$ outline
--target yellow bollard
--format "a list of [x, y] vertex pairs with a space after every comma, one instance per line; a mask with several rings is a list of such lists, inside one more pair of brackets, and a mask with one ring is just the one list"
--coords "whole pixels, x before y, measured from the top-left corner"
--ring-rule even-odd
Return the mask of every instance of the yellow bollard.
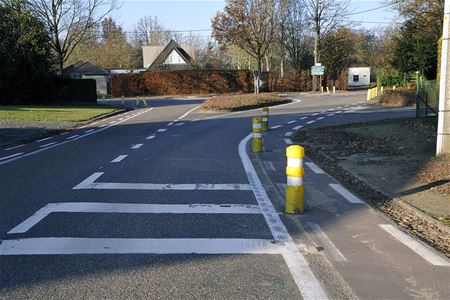
[[304, 148], [298, 145], [291, 145], [286, 150], [287, 162], [286, 173], [287, 177], [286, 194], [286, 205], [285, 212], [291, 214], [298, 212], [304, 213], [304, 188], [303, 183], [304, 169], [303, 165], [304, 153]]
[[268, 107], [264, 107], [262, 110], [262, 131], [267, 131], [269, 128], [269, 109]]
[[330, 93], [329, 87], [327, 85], [326, 90], [327, 88], [327, 93]]
[[262, 150], [262, 129], [261, 118], [259, 117], [255, 117], [253, 118], [252, 127], [253, 134], [252, 147], [252, 151], [255, 153], [261, 152]]
[[381, 95], [384, 95], [384, 88], [385, 87], [381, 86]]
[[336, 94], [336, 88], [337, 87], [333, 86], [333, 94]]
[[323, 86], [320, 87], [321, 93], [325, 92], [324, 91], [324, 90]]
[[367, 96], [367, 101], [371, 100], [371, 89], [368, 89]]

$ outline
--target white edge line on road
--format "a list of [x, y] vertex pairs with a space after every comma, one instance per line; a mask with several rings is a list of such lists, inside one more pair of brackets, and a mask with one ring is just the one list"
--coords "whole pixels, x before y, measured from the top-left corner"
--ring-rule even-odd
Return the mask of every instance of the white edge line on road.
[[263, 164], [267, 170], [272, 171], [276, 171], [276, 169], [273, 163], [274, 162], [268, 161], [263, 161]]
[[339, 184], [334, 184], [332, 182], [329, 186], [351, 203], [358, 204], [366, 204], [358, 198], [346, 189], [341, 185]]
[[258, 205], [234, 204], [146, 204], [124, 203], [108, 203], [86, 202], [66, 202], [64, 203], [50, 203], [41, 208], [34, 214], [9, 231], [8, 234], [12, 234], [25, 233], [41, 221], [51, 213], [102, 213], [157, 214], [262, 214]]
[[7, 148], [4, 150], [7, 151], [17, 149], [22, 147], [26, 145], [25, 144], [21, 144], [19, 145]]
[[287, 122], [287, 124], [291, 124], [296, 122], [296, 120], [292, 120], [292, 121]]
[[2, 157], [0, 157], [0, 160], [4, 160], [16, 157], [20, 155], [24, 154], [24, 152], [20, 152], [18, 153], [12, 154], [8, 156]]
[[312, 124], [316, 122], [315, 120], [311, 120], [313, 121], [308, 121], [307, 124]]
[[70, 140], [78, 137], [80, 136], [77, 134], [66, 138], [66, 140]]
[[289, 145], [292, 145], [293, 143], [291, 139], [284, 139], [284, 142]]
[[161, 128], [163, 129], [158, 129], [157, 132], [164, 132], [168, 130], [165, 128]]
[[10, 160], [1, 161], [0, 164], [1, 165], [26, 157], [42, 152], [55, 147], [63, 145], [67, 143], [75, 141], [100, 132], [105, 130], [111, 127], [116, 126], [121, 123], [128, 121], [128, 120], [148, 112], [152, 110], [154, 108], [151, 108], [147, 109], [135, 116], [126, 118], [122, 121], [116, 123], [112, 125], [105, 125], [105, 127], [99, 129], [93, 132], [85, 134], [73, 139], [64, 141], [48, 147], [24, 154], [20, 156], [9, 159]]
[[47, 238], [32, 238], [12, 240], [4, 240], [0, 245], [0, 256], [11, 255], [60, 255], [83, 254], [194, 254], [280, 254], [281, 247], [270, 240], [260, 239], [212, 239], [200, 238], [196, 239], [188, 238], [156, 238], [152, 239], [120, 238], [76, 238], [64, 237], [60, 238], [51, 237]]
[[298, 130], [304, 127], [303, 125], [298, 125], [300, 126], [297, 126], [291, 129], [295, 130]]
[[38, 143], [52, 139], [52, 137], [46, 137], [48, 138], [44, 138], [36, 141]]
[[188, 111], [184, 114], [175, 120], [178, 120], [176, 121], [184, 119], [187, 116], [192, 112], [196, 110], [202, 106], [200, 105], [197, 106], [192, 109]]
[[288, 137], [292, 135], [294, 133], [292, 132], [287, 132], [286, 131], [285, 136], [289, 136]]
[[305, 163], [314, 173], [319, 174], [325, 174], [325, 172], [319, 167], [315, 164], [311, 162], [305, 162]]
[[153, 135], [151, 135], [147, 137], [146, 140], [150, 140], [155, 138], [157, 136]]
[[343, 254], [341, 252], [329, 238], [319, 225], [314, 223], [308, 222], [306, 222], [305, 225], [307, 231], [314, 236], [320, 241], [324, 248], [330, 255], [335, 261], [344, 262], [348, 261], [347, 260]]
[[84, 132], [85, 133], [89, 133], [94, 131], [96, 129], [90, 129]]
[[44, 148], [58, 144], [58, 142], [53, 142], [39, 146], [40, 148]]
[[115, 159], [110, 162], [112, 163], [118, 163], [120, 162], [128, 156], [129, 155], [119, 155], [119, 156], [115, 158]]
[[134, 144], [136, 145], [132, 145], [131, 149], [135, 149], [133, 150], [141, 148], [144, 144]]
[[283, 244], [282, 253], [284, 259], [291, 273], [296, 284], [304, 299], [329, 299], [318, 281], [310, 269], [307, 262], [297, 247], [272, 204], [248, 156], [246, 149], [247, 144], [253, 134], [249, 134], [239, 142], [238, 152], [255, 197], [270, 230], [275, 239]]
[[322, 120], [326, 117], [320, 117], [316, 119], [317, 121]]
[[379, 226], [390, 234], [395, 238], [413, 251], [427, 261], [433, 265], [440, 266], [450, 266], [450, 262], [445, 259], [437, 254], [433, 251], [416, 240], [396, 227], [392, 225], [388, 224], [379, 224]]

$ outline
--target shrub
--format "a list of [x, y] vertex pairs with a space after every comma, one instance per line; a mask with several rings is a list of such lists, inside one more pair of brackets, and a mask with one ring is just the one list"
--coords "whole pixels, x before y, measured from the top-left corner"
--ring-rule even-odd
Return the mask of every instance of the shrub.
[[398, 86], [396, 87], [404, 86], [407, 82], [405, 74], [399, 73], [389, 73], [387, 74], [381, 74], [377, 76], [377, 86], [379, 87], [383, 86], [388, 87]]
[[415, 89], [410, 87], [405, 87], [407, 88], [398, 88], [394, 90], [392, 89], [385, 90], [383, 95], [380, 98], [380, 103], [382, 106], [399, 107], [407, 106], [411, 105], [415, 103]]
[[213, 97], [207, 100], [203, 103], [201, 108], [206, 110], [223, 111], [235, 111], [260, 107], [270, 106], [271, 105], [279, 104], [289, 101], [284, 98], [279, 96], [275, 93], [261, 93], [257, 95], [253, 94], [245, 94], [223, 95]]

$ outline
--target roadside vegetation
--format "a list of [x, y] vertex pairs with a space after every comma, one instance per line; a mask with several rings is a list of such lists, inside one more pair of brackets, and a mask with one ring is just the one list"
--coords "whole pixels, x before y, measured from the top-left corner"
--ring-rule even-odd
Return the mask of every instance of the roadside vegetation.
[[413, 87], [404, 87], [398, 88], [394, 90], [390, 89], [385, 90], [383, 95], [379, 99], [380, 105], [388, 107], [400, 107], [409, 106], [415, 104], [416, 98], [415, 92], [415, 88]]
[[29, 121], [72, 122], [81, 122], [90, 120], [97, 117], [115, 112], [121, 111], [122, 109], [110, 107], [94, 105], [77, 105], [45, 106], [41, 105], [37, 106], [33, 105], [22, 105], [20, 106], [0, 106], [0, 119], [3, 120]]
[[282, 97], [275, 93], [261, 93], [259, 94], [245, 94], [223, 95], [216, 96], [211, 98], [207, 100], [203, 103], [201, 108], [205, 110], [216, 111], [236, 111], [268, 106], [280, 104], [290, 102], [286, 98]]

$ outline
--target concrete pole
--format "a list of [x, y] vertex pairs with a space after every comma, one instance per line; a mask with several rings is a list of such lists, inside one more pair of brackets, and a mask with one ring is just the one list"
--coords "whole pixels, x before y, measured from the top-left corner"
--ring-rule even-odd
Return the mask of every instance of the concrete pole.
[[441, 70], [440, 79], [439, 109], [438, 118], [437, 141], [436, 155], [444, 154], [445, 153], [450, 154], [450, 53], [449, 49], [450, 13], [450, 0], [445, 1], [443, 33], [442, 44]]

